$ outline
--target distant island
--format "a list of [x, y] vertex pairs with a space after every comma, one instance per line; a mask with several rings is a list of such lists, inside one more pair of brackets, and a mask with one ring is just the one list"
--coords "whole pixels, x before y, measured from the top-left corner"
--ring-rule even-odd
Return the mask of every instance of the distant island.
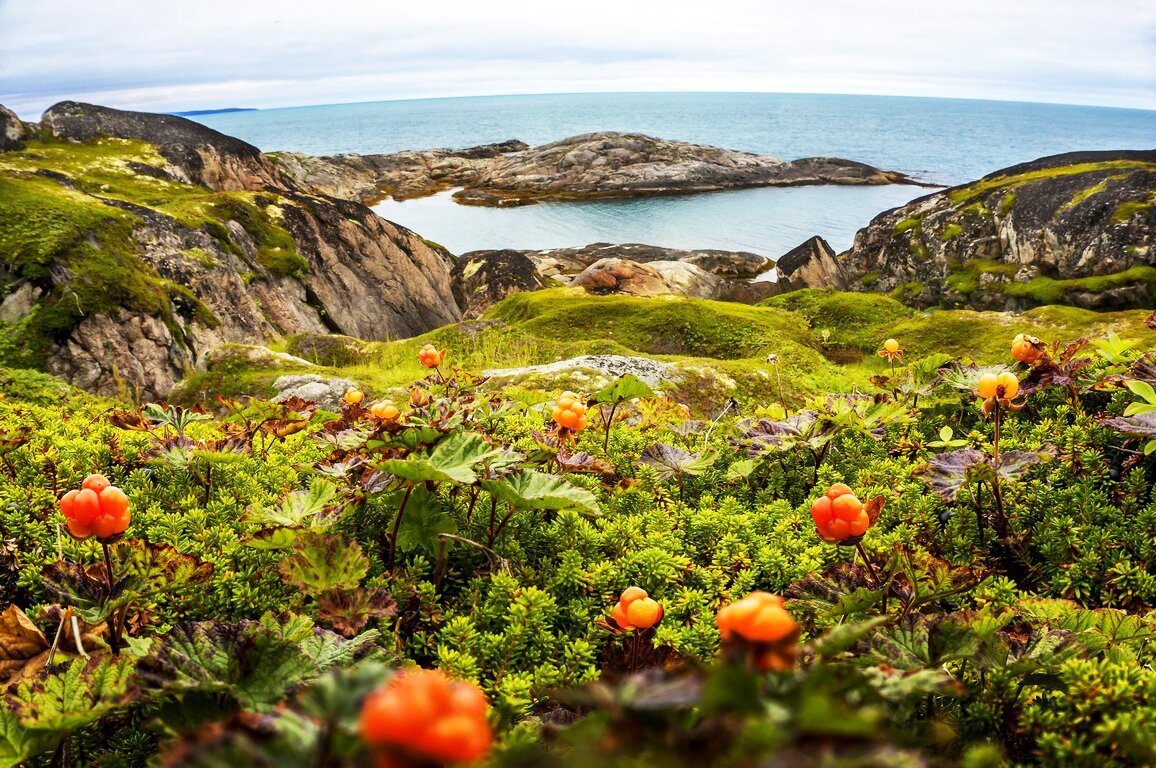
[[172, 112], [172, 115], [184, 117], [241, 112], [257, 111], [257, 108], [242, 108], [232, 107], [227, 108], [195, 110]]

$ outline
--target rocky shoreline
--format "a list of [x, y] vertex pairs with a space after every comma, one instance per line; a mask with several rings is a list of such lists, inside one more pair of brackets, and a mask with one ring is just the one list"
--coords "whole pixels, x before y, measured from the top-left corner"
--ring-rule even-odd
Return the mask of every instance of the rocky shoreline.
[[368, 205], [389, 197], [401, 200], [457, 189], [452, 198], [460, 204], [499, 207], [530, 204], [542, 201], [582, 200], [686, 194], [766, 186], [918, 184], [906, 175], [839, 158], [821, 157], [784, 161], [772, 156], [749, 153], [631, 133], [603, 132], [575, 136], [534, 148], [516, 140], [461, 150], [441, 149], [402, 152], [385, 155], [343, 155], [318, 157], [289, 152], [269, 154], [288, 176], [317, 194], [353, 199]]

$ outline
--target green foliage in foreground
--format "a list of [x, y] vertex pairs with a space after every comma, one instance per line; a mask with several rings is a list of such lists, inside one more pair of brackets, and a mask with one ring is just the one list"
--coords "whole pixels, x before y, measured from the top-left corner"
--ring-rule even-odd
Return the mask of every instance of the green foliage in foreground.
[[[491, 700], [498, 765], [766, 764], [769, 759], [836, 765], [1138, 765], [1155, 751], [1156, 463], [1142, 448], [1156, 433], [1146, 397], [1156, 361], [1124, 339], [1060, 346], [1021, 379], [1025, 394], [1002, 408], [998, 434], [970, 392], [984, 370], [923, 353], [924, 336], [898, 334], [908, 363], [875, 379], [876, 395], [820, 395], [787, 412], [774, 399], [749, 397], [716, 422], [690, 420], [679, 404], [636, 387], [591, 394], [591, 427], [577, 436], [548, 429], [550, 391], [477, 392], [461, 371], [417, 382], [434, 400], [405, 410], [402, 423], [374, 421], [360, 404], [326, 416], [304, 402], [216, 401], [212, 415], [152, 405], [139, 413], [71, 390], [39, 374], [9, 370], [0, 375], [0, 561], [0, 673], [9, 681], [0, 715], [0, 764], [141, 765], [160, 752], [174, 765], [359, 764], [354, 724], [360, 699], [399, 663], [433, 666], [478, 683]], [[790, 671], [757, 673], [720, 652], [715, 612], [754, 589], [782, 594], [803, 631], [800, 662]], [[111, 589], [100, 546], [65, 534], [55, 501], [92, 471], [104, 472], [131, 497], [133, 517], [126, 539], [113, 545]], [[831, 366], [806, 328], [789, 330], [783, 309], [742, 308], [737, 315], [706, 316], [698, 352], [756, 354], [760, 344], [789, 343]], [[812, 500], [836, 480], [885, 504], [859, 555], [818, 539], [808, 511]], [[879, 297], [848, 307], [840, 294], [805, 293], [784, 300], [814, 322], [858, 312], [836, 343], [870, 351], [862, 326], [895, 328], [919, 318]], [[653, 631], [621, 635], [607, 624], [608, 611], [626, 586], [640, 586], [663, 605], [666, 615]], [[553, 314], [531, 300], [501, 308], [506, 319], [555, 331]], [[119, 657], [110, 653], [106, 624], [120, 622], [128, 642]], [[597, 420], [602, 400], [616, 405], [610, 432]], [[1040, 313], [1024, 321], [1052, 327], [1072, 319]], [[628, 300], [613, 307], [618, 316], [652, 309]], [[579, 317], [570, 339], [599, 332]], [[671, 320], [657, 310], [653, 334]]]

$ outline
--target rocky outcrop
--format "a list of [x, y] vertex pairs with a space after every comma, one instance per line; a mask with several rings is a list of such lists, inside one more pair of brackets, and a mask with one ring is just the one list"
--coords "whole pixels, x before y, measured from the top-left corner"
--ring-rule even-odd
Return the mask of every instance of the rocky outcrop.
[[307, 188], [325, 195], [355, 200], [368, 204], [390, 197], [400, 200], [425, 196], [467, 184], [479, 177], [487, 166], [511, 153], [529, 149], [528, 145], [515, 139], [500, 143], [485, 145], [459, 150], [449, 149], [416, 150], [384, 155], [365, 155], [313, 156], [292, 152], [270, 153], [271, 157], [286, 174]]
[[542, 365], [482, 371], [492, 385], [534, 382], [535, 386], [549, 383], [554, 386], [571, 387], [579, 391], [591, 392], [609, 385], [615, 380], [627, 374], [635, 376], [651, 387], [657, 389], [670, 377], [675, 369], [674, 365], [649, 358], [618, 355], [584, 355]]
[[833, 249], [823, 238], [815, 236], [796, 247], [780, 258], [776, 264], [779, 282], [791, 290], [806, 288], [832, 288], [840, 290], [845, 289], [847, 281], [844, 270]]
[[87, 142], [104, 136], [142, 141], [153, 145], [172, 165], [167, 170], [182, 181], [201, 185], [214, 190], [258, 190], [267, 187], [286, 189], [294, 186], [257, 148], [241, 140], [222, 134], [196, 122], [178, 116], [126, 111], [66, 100], [51, 107], [42, 115], [41, 130], [49, 136], [70, 141]]
[[522, 205], [545, 200], [593, 199], [704, 192], [748, 187], [817, 184], [873, 184], [914, 183], [903, 174], [882, 170], [852, 161], [826, 157], [785, 162], [774, 157], [630, 133], [604, 132], [577, 136], [533, 148], [515, 140], [463, 150], [426, 150], [384, 155], [312, 157], [286, 152], [276, 156], [283, 170], [304, 186], [320, 193], [371, 202], [391, 196], [401, 200], [461, 186], [453, 199], [464, 204], [494, 206]]
[[889, 291], [915, 305], [1017, 310], [1043, 304], [1065, 303], [1092, 309], [1152, 308], [1156, 303], [1156, 254], [1151, 247], [1156, 221], [1156, 151], [1069, 152], [1000, 170], [977, 181], [920, 198], [900, 208], [882, 213], [856, 235], [853, 247], [840, 257], [851, 289]]
[[451, 273], [454, 297], [465, 319], [476, 319], [490, 307], [510, 294], [543, 289], [545, 285], [533, 262], [521, 252], [508, 250], [474, 252], [459, 259]]
[[[503, 275], [502, 280], [478, 279], [474, 288], [459, 286], [461, 278], [455, 277], [455, 295], [459, 296], [459, 304], [469, 316], [476, 316], [494, 302], [515, 291], [499, 288], [491, 299], [477, 302], [477, 310], [464, 308], [471, 290], [507, 283], [518, 290], [535, 290], [550, 282], [581, 286], [594, 293], [625, 293], [642, 296], [671, 294], [753, 304], [781, 292], [776, 283], [752, 279], [774, 268], [774, 261], [752, 253], [715, 250], [682, 250], [642, 244], [618, 244], [597, 243], [586, 246], [535, 251], [478, 251], [462, 254], [454, 276], [467, 274], [471, 268], [465, 265], [487, 263], [487, 275]], [[529, 273], [532, 268], [537, 279]]]
[[[4, 318], [82, 315], [66, 326], [57, 318], [46, 337], [21, 337], [25, 345], [44, 348], [43, 364], [53, 373], [88, 390], [109, 395], [129, 393], [145, 399], [164, 397], [175, 381], [193, 371], [200, 354], [228, 343], [263, 345], [286, 335], [334, 333], [374, 340], [412, 336], [460, 319], [449, 276], [453, 259], [412, 232], [384, 220], [359, 203], [302, 193], [253, 147], [189, 121], [67, 103], [48, 111], [42, 128], [54, 137], [83, 142], [107, 136], [153, 142], [163, 159], [151, 166], [130, 148], [106, 147], [109, 158], [101, 161], [102, 183], [118, 186], [117, 172], [125, 175], [122, 192], [106, 199], [97, 185], [86, 179], [83, 167], [71, 176], [45, 168], [28, 199], [55, 206], [58, 197], [84, 214], [85, 235], [53, 255], [57, 261], [34, 273], [21, 269], [13, 254], [0, 253], [0, 268], [6, 287], [0, 309]], [[139, 173], [193, 187], [170, 186], [165, 196], [128, 203], [124, 190], [140, 189]], [[93, 287], [88, 259], [112, 259], [121, 271]], [[0, 171], [8, 182], [33, 184], [28, 174]], [[169, 197], [196, 199], [196, 207], [168, 205]], [[16, 210], [10, 224], [35, 237]], [[33, 324], [19, 332], [32, 335], [39, 326]]]
[[537, 266], [540, 273], [547, 277], [563, 278], [579, 273], [597, 261], [608, 258], [621, 259], [644, 263], [656, 261], [678, 261], [693, 264], [711, 273], [725, 278], [752, 279], [773, 269], [776, 262], [755, 253], [704, 249], [687, 250], [632, 243], [623, 244], [595, 243], [586, 246], [532, 251], [523, 251]]
[[299, 374], [280, 376], [271, 384], [276, 394], [272, 398], [275, 402], [296, 398], [317, 403], [323, 408], [338, 410], [340, 406], [340, 400], [347, 391], [358, 386], [353, 380], [336, 377], [329, 377], [313, 374]]
[[25, 135], [25, 126], [16, 114], [0, 104], [0, 151], [6, 151], [19, 148]]
[[908, 182], [905, 176], [834, 158], [824, 158], [785, 162], [775, 157], [657, 138], [640, 134], [605, 132], [577, 136], [521, 152], [490, 165], [480, 177], [453, 196], [459, 203], [479, 205], [512, 205], [552, 199], [592, 199], [690, 193], [760, 186], [784, 186], [810, 184], [884, 184]]

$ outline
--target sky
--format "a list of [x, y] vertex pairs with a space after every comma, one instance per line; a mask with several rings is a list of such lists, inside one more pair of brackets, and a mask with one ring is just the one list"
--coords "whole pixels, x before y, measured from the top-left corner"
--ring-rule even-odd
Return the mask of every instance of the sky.
[[130, 109], [170, 111], [232, 107], [271, 107], [413, 98], [530, 93], [625, 91], [733, 91], [879, 94], [1053, 102], [1156, 109], [1156, 3], [1151, 0], [970, 0], [966, 3], [829, 0], [778, 2], [771, 0], [584, 0], [578, 3], [518, 0], [324, 0], [305, 3], [292, 0], [0, 0], [0, 102], [30, 120], [56, 101], [71, 99]]

